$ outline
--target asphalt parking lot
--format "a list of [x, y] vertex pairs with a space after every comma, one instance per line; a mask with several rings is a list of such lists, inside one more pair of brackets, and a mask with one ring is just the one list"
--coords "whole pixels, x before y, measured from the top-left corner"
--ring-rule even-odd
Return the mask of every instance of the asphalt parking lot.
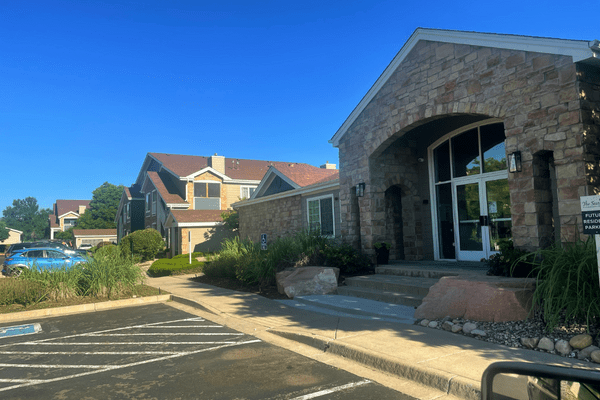
[[8, 399], [176, 399], [382, 399], [411, 398], [400, 393], [360, 377], [263, 342], [254, 337], [173, 308], [166, 304], [157, 304], [24, 322], [17, 325], [38, 323], [41, 328], [39, 333], [2, 337], [0, 341], [0, 397]]

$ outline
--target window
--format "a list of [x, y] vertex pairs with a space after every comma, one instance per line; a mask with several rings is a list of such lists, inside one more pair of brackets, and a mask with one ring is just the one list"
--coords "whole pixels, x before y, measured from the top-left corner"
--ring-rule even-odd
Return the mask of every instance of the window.
[[77, 219], [64, 219], [64, 228], [66, 229], [70, 229], [68, 228], [74, 227], [77, 221]]
[[214, 182], [194, 182], [194, 210], [220, 210], [221, 206], [220, 200], [221, 184]]
[[131, 218], [130, 203], [127, 203], [126, 207], [126, 211], [127, 219], [129, 220]]
[[256, 187], [246, 186], [242, 186], [240, 192], [240, 198], [243, 199], [249, 199], [255, 191]]
[[151, 209], [151, 193], [147, 193], [146, 196], [146, 214], [149, 214]]
[[154, 191], [152, 193], [152, 215], [156, 215], [157, 203], [157, 193], [158, 192]]
[[330, 196], [307, 200], [307, 213], [309, 229], [318, 233], [323, 236], [334, 236], [333, 198], [331, 194]]

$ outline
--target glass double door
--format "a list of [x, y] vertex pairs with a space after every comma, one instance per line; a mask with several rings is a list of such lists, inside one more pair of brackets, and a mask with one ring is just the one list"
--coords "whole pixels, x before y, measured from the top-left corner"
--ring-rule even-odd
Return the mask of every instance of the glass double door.
[[511, 234], [510, 196], [507, 178], [481, 177], [456, 181], [453, 185], [454, 221], [454, 234], [456, 259], [478, 261], [483, 258], [487, 258], [492, 254], [499, 250], [498, 243], [501, 239], [509, 239]]

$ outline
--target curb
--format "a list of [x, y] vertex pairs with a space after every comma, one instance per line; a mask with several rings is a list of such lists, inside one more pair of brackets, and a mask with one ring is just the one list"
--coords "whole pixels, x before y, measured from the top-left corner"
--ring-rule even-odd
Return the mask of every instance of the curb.
[[95, 303], [91, 303], [72, 306], [60, 307], [36, 310], [18, 312], [14, 313], [0, 314], [0, 323], [19, 321], [33, 319], [60, 316], [81, 313], [85, 313], [108, 310], [109, 309], [165, 302], [173, 299], [171, 294], [159, 295], [110, 301]]
[[380, 353], [368, 352], [360, 347], [335, 341], [331, 341], [317, 336], [269, 328], [268, 332], [285, 338], [311, 346], [319, 350], [347, 358], [372, 368], [398, 376], [441, 391], [458, 398], [470, 400], [481, 400], [480, 382], [434, 369], [406, 363]]

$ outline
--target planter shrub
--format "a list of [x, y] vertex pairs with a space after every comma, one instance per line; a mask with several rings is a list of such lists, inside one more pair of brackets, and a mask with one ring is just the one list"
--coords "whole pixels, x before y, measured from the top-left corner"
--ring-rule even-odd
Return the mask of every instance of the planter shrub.
[[166, 246], [164, 241], [160, 235], [160, 233], [154, 229], [145, 229], [136, 231], [122, 238], [119, 247], [124, 257], [132, 257], [131, 250], [133, 247], [133, 255], [141, 256], [141, 261], [153, 260], [159, 252], [163, 251]]
[[171, 259], [160, 259], [154, 262], [148, 270], [148, 274], [153, 277], [173, 275], [179, 272], [188, 272], [191, 270], [197, 270], [201, 273], [204, 263], [199, 261], [194, 257], [192, 257], [192, 264], [189, 264], [189, 255], [185, 254], [186, 257], [175, 257]]

